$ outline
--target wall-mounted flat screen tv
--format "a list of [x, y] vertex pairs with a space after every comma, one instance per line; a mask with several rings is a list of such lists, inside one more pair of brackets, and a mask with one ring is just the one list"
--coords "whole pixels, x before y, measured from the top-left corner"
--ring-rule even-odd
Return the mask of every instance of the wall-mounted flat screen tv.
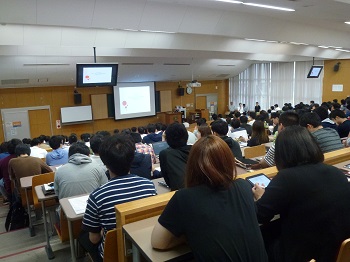
[[117, 83], [118, 68], [118, 64], [105, 64], [96, 63], [92, 64], [76, 64], [76, 87], [85, 87], [106, 86], [115, 86]]
[[310, 70], [307, 76], [307, 78], [319, 78], [320, 75], [323, 68], [323, 66], [321, 65], [313, 65]]

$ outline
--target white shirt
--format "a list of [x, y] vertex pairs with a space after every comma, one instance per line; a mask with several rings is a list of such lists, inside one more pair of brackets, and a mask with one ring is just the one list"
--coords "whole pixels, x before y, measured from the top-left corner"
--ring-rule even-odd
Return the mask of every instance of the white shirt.
[[30, 156], [40, 158], [46, 158], [47, 152], [46, 150], [41, 148], [37, 146], [34, 146], [29, 149], [31, 149], [31, 153]]
[[186, 132], [188, 132], [188, 136], [187, 145], [193, 145], [197, 140], [197, 138], [194, 133], [193, 133], [189, 131]]

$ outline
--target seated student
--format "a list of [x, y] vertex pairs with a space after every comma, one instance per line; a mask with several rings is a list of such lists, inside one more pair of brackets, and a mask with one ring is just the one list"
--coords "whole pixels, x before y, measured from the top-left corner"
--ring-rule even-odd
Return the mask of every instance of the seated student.
[[[186, 128], [181, 124], [176, 122], [169, 125], [165, 132], [166, 136], [166, 140], [169, 146], [169, 148], [162, 150], [159, 155], [161, 174], [164, 178], [166, 183], [172, 190], [176, 190], [184, 187], [184, 177], [188, 156], [192, 145], [187, 145], [188, 135]], [[227, 123], [220, 120], [216, 120], [225, 123]]]
[[306, 127], [310, 132], [313, 136], [320, 147], [322, 152], [325, 153], [344, 148], [340, 138], [336, 130], [328, 127], [324, 128], [321, 124], [321, 120], [317, 113], [312, 113], [308, 112], [301, 115], [300, 120], [300, 126]]
[[17, 157], [10, 160], [8, 165], [9, 175], [11, 179], [15, 182], [15, 187], [20, 191], [20, 178], [24, 177], [37, 175], [52, 172], [52, 169], [43, 161], [39, 158], [30, 156], [31, 150], [28, 144], [18, 144], [15, 149], [15, 153]]
[[251, 138], [247, 141], [247, 146], [251, 146], [249, 147], [260, 145], [264, 143], [268, 143], [269, 142], [269, 138], [265, 130], [264, 122], [260, 121], [261, 120], [256, 120], [253, 125], [252, 128], [252, 134]]
[[188, 167], [186, 173], [186, 188], [178, 190], [170, 200], [160, 217], [152, 232], [151, 243], [155, 249], [168, 249], [186, 241], [192, 250], [196, 261], [267, 261], [267, 256], [264, 247], [263, 241], [257, 220], [256, 213], [251, 191], [251, 187], [247, 181], [236, 178], [235, 160], [227, 144], [221, 139], [212, 134], [197, 141], [193, 146], [188, 161]]
[[80, 137], [81, 139], [85, 144], [86, 145], [90, 148], [90, 141], [91, 135], [88, 133], [82, 133]]
[[50, 137], [45, 135], [41, 135], [38, 137], [40, 141], [39, 147], [44, 149], [47, 150], [51, 149], [51, 147], [47, 144], [49, 141]]
[[[275, 151], [276, 165], [279, 172], [265, 189], [257, 184], [252, 188], [256, 201], [258, 221], [265, 225], [262, 230], [269, 257], [269, 261], [288, 262], [317, 260], [326, 262], [335, 261], [336, 255], [343, 240], [350, 237], [350, 188], [346, 176], [338, 168], [323, 164], [324, 156], [311, 134], [304, 128], [300, 126], [288, 126], [277, 136]], [[276, 214], [280, 214], [280, 219], [273, 222], [269, 222]]]
[[100, 157], [99, 153], [100, 147], [103, 141], [104, 137], [101, 135], [93, 135], [90, 140], [90, 148], [94, 154], [89, 157], [91, 158], [93, 162], [95, 162], [100, 166], [101, 166], [104, 171], [106, 172], [107, 170], [106, 166], [105, 166]]
[[246, 129], [248, 136], [251, 136], [252, 132], [252, 126], [247, 123], [248, 122], [248, 118], [245, 116], [243, 115], [239, 117], [240, 125], [240, 127], [244, 128], [245, 129]]
[[231, 131], [230, 129], [227, 135], [236, 140], [243, 141], [249, 140], [248, 139], [248, 134], [246, 129], [240, 126], [240, 121], [237, 119], [233, 119], [231, 122], [231, 127], [232, 125]]
[[79, 140], [78, 139], [78, 138], [76, 134], [72, 133], [68, 138], [69, 145], [71, 145]]
[[197, 138], [198, 139], [202, 138], [200, 137], [205, 137], [212, 134], [211, 128], [207, 125], [202, 125], [198, 127]]
[[137, 133], [131, 133], [131, 137], [133, 141], [135, 144], [136, 152], [144, 154], [150, 154], [152, 161], [153, 164], [156, 164], [157, 160], [156, 156], [152, 147], [153, 146], [151, 146], [147, 144], [143, 144], [141, 141], [141, 137], [139, 136], [133, 135]]
[[50, 146], [53, 150], [46, 155], [46, 163], [50, 166], [60, 165], [65, 164], [68, 162], [68, 148], [62, 148], [63, 146], [62, 136], [52, 136], [49, 141]]
[[2, 142], [0, 146], [0, 160], [10, 155], [8, 151], [8, 148], [9, 142]]
[[162, 133], [155, 133], [156, 131], [156, 126], [153, 124], [148, 124], [147, 126], [147, 130], [148, 134], [144, 137], [143, 136], [142, 142], [147, 144], [151, 144], [153, 143], [162, 141]]
[[337, 130], [340, 137], [341, 138], [347, 137], [350, 131], [350, 120], [347, 119], [344, 112], [339, 109], [332, 110], [329, 116], [330, 119], [335, 122], [338, 127], [338, 130]]
[[313, 110], [313, 112], [318, 114], [321, 120], [321, 123], [324, 128], [328, 127], [333, 129], [337, 131], [338, 127], [337, 126], [333, 121], [329, 119], [328, 109], [326, 107], [322, 106], [321, 107], [317, 107], [317, 108]]
[[[299, 118], [298, 114], [293, 111], [286, 111], [281, 114], [279, 118], [278, 133], [282, 132], [285, 127], [295, 125], [299, 125]], [[267, 153], [263, 159], [258, 163], [251, 166], [252, 169], [257, 169], [270, 167], [275, 165], [275, 144], [273, 144], [269, 149]]]
[[108, 181], [107, 177], [103, 168], [89, 157], [90, 151], [88, 147], [82, 142], [77, 142], [72, 144], [69, 148], [69, 156], [68, 163], [62, 166], [57, 170], [55, 174], [54, 185], [55, 193], [58, 197], [58, 199], [74, 196], [82, 194], [91, 193], [95, 189], [104, 184]]
[[30, 156], [40, 158], [46, 158], [47, 152], [48, 151], [44, 149], [39, 147], [40, 143], [40, 139], [39, 138], [35, 138], [31, 140], [31, 151]]
[[133, 142], [122, 135], [118, 134], [107, 138], [102, 142], [100, 153], [100, 157], [107, 167], [111, 176], [111, 180], [106, 184], [100, 187], [91, 193], [89, 197], [86, 210], [84, 215], [82, 227], [83, 231], [79, 237], [79, 242], [90, 254], [94, 261], [102, 261], [103, 259], [105, 237], [108, 230], [116, 228], [116, 217], [114, 209], [115, 205], [151, 196], [156, 195], [156, 191], [154, 185], [151, 181], [129, 173], [131, 163], [134, 157], [135, 146]]
[[256, 119], [256, 113], [252, 111], [250, 113], [249, 111], [248, 118], [248, 124], [252, 126], [254, 123]]
[[242, 151], [241, 151], [239, 143], [231, 138], [227, 136], [228, 130], [228, 124], [225, 122], [219, 120], [215, 120], [211, 125], [212, 130], [213, 134], [219, 137], [225, 141], [231, 150], [235, 158], [239, 159], [240, 161], [243, 157], [242, 156]]
[[130, 173], [146, 178], [150, 180], [152, 179], [152, 165], [151, 156], [152, 155], [135, 152], [134, 159], [132, 162], [130, 169]]
[[12, 202], [12, 196], [11, 181], [9, 173], [9, 161], [12, 159], [17, 157], [16, 152], [15, 154], [15, 149], [17, 145], [22, 144], [22, 141], [19, 139], [13, 138], [15, 139], [11, 139], [8, 143], [8, 147], [7, 147], [9, 155], [0, 160], [0, 177], [2, 177], [3, 182], [3, 186], [4, 192], [2, 192], [3, 194], [5, 204], [6, 203]]
[[273, 135], [275, 135], [275, 134], [278, 130], [279, 122], [279, 118], [280, 114], [277, 112], [273, 113], [271, 113], [271, 117], [270, 117], [272, 121], [274, 127], [273, 130]]

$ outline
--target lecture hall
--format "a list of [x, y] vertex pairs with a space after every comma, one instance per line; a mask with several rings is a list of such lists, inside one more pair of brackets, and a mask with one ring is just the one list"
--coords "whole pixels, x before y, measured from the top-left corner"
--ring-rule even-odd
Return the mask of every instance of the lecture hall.
[[60, 1], [24, 0], [0, 2], [0, 261], [240, 261], [350, 261], [350, 121], [350, 0], [301, 0], [295, 1], [253, 0], [249, 1], [219, 0], [82, 0]]

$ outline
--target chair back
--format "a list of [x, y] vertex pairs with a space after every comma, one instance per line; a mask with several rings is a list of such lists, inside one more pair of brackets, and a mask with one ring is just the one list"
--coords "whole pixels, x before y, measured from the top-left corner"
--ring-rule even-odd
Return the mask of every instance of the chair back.
[[108, 231], [105, 238], [104, 249], [104, 257], [103, 261], [105, 262], [109, 262], [116, 261], [118, 258], [118, 250], [117, 233], [117, 229], [113, 229], [113, 230]]
[[250, 147], [248, 147], [244, 148], [244, 154], [245, 158], [252, 158], [260, 156], [264, 156], [266, 153], [266, 148], [264, 144], [261, 144], [261, 145]]
[[350, 260], [350, 238], [344, 240], [341, 245], [337, 258], [336, 262], [349, 262]]
[[[62, 243], [68, 241], [69, 241], [70, 237], [69, 235], [68, 220], [61, 207], [60, 214], [60, 219], [59, 224], [55, 224], [54, 226], [59, 237]], [[82, 221], [82, 219], [78, 219], [78, 220], [71, 221], [72, 225], [73, 237], [73, 239], [77, 239], [81, 231]]]
[[[116, 224], [118, 255], [118, 259], [112, 260], [122, 262], [128, 261], [128, 259], [125, 255], [125, 243], [123, 235], [122, 230], [123, 225], [127, 224], [148, 218], [155, 216], [160, 215], [171, 198], [175, 194], [175, 191], [167, 193], [136, 200], [121, 204], [115, 205], [116, 219]], [[104, 248], [105, 252], [106, 252], [106, 247]]]
[[[50, 172], [48, 173], [32, 176], [32, 188], [33, 204], [35, 209], [41, 208], [41, 205], [38, 200], [38, 197], [35, 190], [34, 189], [36, 186], [45, 184], [50, 183], [54, 181], [54, 178], [55, 172]], [[50, 200], [45, 203], [46, 206], [56, 205], [57, 202], [54, 200]]]

